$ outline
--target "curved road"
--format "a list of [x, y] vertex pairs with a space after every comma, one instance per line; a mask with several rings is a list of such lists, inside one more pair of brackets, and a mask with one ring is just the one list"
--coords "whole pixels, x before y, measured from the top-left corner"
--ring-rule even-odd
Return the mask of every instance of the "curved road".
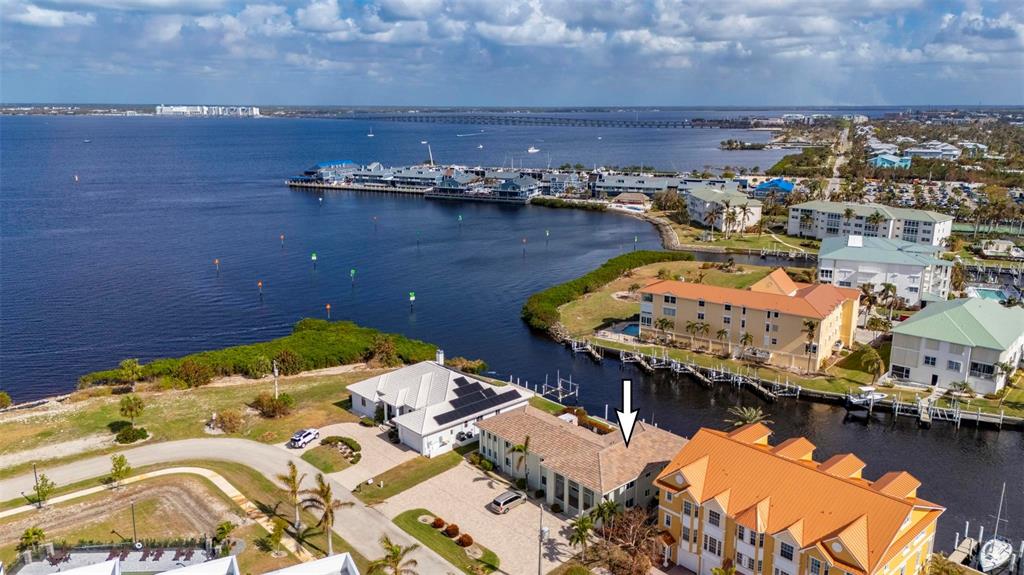
[[[306, 483], [311, 488], [318, 469], [278, 447], [244, 439], [224, 438], [201, 438], [150, 444], [122, 451], [133, 467], [193, 460], [219, 460], [244, 465], [271, 479], [277, 474], [285, 472], [288, 460], [294, 461], [300, 473], [307, 474]], [[347, 541], [361, 554], [371, 560], [381, 557], [384, 552], [378, 541], [381, 535], [387, 535], [395, 542], [404, 545], [419, 543], [379, 512], [366, 506], [341, 485], [325, 475], [339, 500], [353, 502], [354, 506], [339, 511], [334, 531]], [[52, 480], [60, 486], [110, 474], [110, 455], [103, 455], [51, 468], [41, 469]], [[458, 573], [457, 569], [432, 550], [422, 546], [409, 557], [417, 559], [420, 572], [435, 574]], [[20, 494], [30, 492], [34, 484], [33, 474], [0, 480], [0, 501], [16, 498]]]

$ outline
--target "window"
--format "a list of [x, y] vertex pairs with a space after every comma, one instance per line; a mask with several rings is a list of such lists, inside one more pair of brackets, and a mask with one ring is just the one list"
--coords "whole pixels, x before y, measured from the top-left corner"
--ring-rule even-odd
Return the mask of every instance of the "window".
[[361, 405], [365, 407], [367, 404], [366, 399], [361, 397], [360, 399]]
[[919, 292], [919, 288], [915, 286], [908, 286], [907, 289], [909, 293], [917, 293]]
[[731, 311], [732, 307], [731, 304], [726, 303], [725, 305], [724, 303], [724, 311]]
[[771, 338], [770, 340], [770, 344], [774, 346], [779, 344], [777, 338]]
[[782, 542], [780, 545], [780, 556], [785, 559], [792, 561], [794, 554], [794, 547], [788, 543]]
[[742, 525], [737, 525], [736, 529], [737, 531], [736, 532], [737, 540], [742, 541], [745, 539], [745, 529]]
[[666, 502], [671, 502], [673, 498], [673, 497], [672, 493], [668, 492], [665, 493], [665, 498]]
[[702, 312], [698, 312], [697, 315], [697, 319], [700, 320], [704, 320], [705, 318], [705, 314]]
[[685, 541], [689, 542], [691, 541], [690, 528], [684, 525], [682, 528], [682, 539]]
[[757, 545], [757, 539], [758, 535], [756, 531], [751, 530], [749, 533], [749, 539], [748, 541], [750, 545], [755, 546]]
[[975, 377], [989, 379], [993, 379], [995, 374], [995, 370], [993, 365], [974, 362], [970, 362], [970, 376]]
[[649, 314], [642, 313], [640, 319], [640, 323], [645, 326], [649, 326], [653, 325], [653, 317]]
[[746, 315], [747, 309], [745, 306], [741, 308], [741, 315]]
[[723, 324], [727, 325], [731, 324], [731, 317], [727, 316], [726, 316], [724, 317], [723, 318]]
[[744, 329], [746, 326], [746, 321], [745, 319], [741, 319], [741, 323], [740, 325], [741, 329]]
[[662, 311], [665, 316], [671, 317], [675, 317], [676, 315], [676, 310], [675, 308], [667, 307], [663, 307]]
[[675, 304], [676, 302], [676, 298], [675, 296], [665, 295], [664, 298], [664, 303], [671, 304]]
[[[693, 504], [689, 501], [684, 501], [683, 506], [683, 515], [689, 516], [693, 514]], [[670, 496], [672, 494], [667, 494]]]
[[704, 550], [712, 554], [717, 556], [721, 556], [722, 550], [722, 543], [714, 537], [709, 536], [705, 534], [704, 536], [703, 545]]
[[924, 356], [924, 365], [929, 366], [935, 366], [936, 364], [936, 357], [932, 356]]
[[645, 489], [644, 493], [644, 497], [650, 497], [650, 489]]
[[817, 559], [812, 556], [809, 560], [809, 570], [812, 575], [822, 575], [821, 570], [821, 562]]
[[647, 293], [643, 293], [641, 297], [642, 301], [645, 302], [649, 302], [647, 303], [653, 302], [653, 294]]
[[819, 272], [820, 279], [825, 280], [831, 280], [833, 276], [833, 270], [829, 269], [821, 269]]
[[721, 516], [719, 512], [711, 510], [709, 510], [708, 515], [708, 523], [716, 527], [720, 526]]
[[962, 345], [950, 344], [949, 347], [949, 353], [956, 355], [962, 355], [964, 349]]
[[951, 371], [960, 372], [962, 368], [961, 362], [952, 360], [947, 360], [947, 369]]
[[671, 515], [670, 515], [666, 513], [664, 517], [664, 526], [666, 527], [670, 527], [671, 525]]
[[906, 367], [893, 364], [891, 367], [891, 372], [893, 376], [898, 379], [909, 379], [910, 375], [910, 369]]
[[770, 312], [774, 315], [771, 316], [774, 318], [779, 318], [780, 316], [778, 311]]
[[699, 300], [698, 301], [698, 307], [705, 307], [705, 301], [701, 299]]
[[775, 575], [788, 575], [790, 574], [783, 570], [778, 569], [780, 568], [775, 568], [774, 571]]

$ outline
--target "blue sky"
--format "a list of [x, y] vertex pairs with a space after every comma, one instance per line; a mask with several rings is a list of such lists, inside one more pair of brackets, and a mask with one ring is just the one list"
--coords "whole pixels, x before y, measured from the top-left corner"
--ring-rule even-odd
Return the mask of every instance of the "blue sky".
[[0, 0], [0, 100], [7, 102], [478, 105], [808, 105], [1024, 104], [1024, 1], [856, 0], [317, 0]]

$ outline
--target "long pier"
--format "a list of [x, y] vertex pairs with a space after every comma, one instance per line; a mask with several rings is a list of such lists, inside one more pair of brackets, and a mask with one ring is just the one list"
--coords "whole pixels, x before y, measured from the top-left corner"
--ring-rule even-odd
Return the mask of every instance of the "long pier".
[[336, 182], [319, 182], [296, 180], [286, 180], [286, 184], [290, 187], [298, 188], [339, 190], [352, 191], [365, 191], [387, 193], [422, 195], [426, 194], [426, 188], [395, 186], [389, 186]]
[[512, 126], [545, 126], [568, 127], [613, 128], [676, 129], [683, 128], [750, 128], [752, 124], [750, 120], [742, 119], [727, 120], [675, 119], [654, 120], [648, 119], [611, 119], [579, 118], [525, 114], [492, 115], [488, 114], [383, 114], [381, 115], [358, 115], [345, 117], [341, 119], [381, 122], [393, 122]]

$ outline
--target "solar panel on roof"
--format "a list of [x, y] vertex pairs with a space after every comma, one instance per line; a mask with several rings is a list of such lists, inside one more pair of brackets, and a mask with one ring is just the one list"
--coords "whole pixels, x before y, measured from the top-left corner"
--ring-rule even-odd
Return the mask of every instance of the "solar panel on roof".
[[461, 387], [461, 386], [469, 384], [470, 382], [468, 379], [463, 376], [458, 376], [454, 381], [456, 387]]
[[[482, 398], [477, 394], [452, 400], [451, 404], [456, 408], [451, 411], [434, 416], [434, 419], [437, 424], [442, 425], [489, 409], [511, 401], [514, 399], [521, 397], [518, 391], [512, 390], [499, 394], [490, 389], [485, 389], [483, 396], [488, 391], [492, 392], [489, 396]], [[466, 403], [464, 400], [474, 397], [475, 401]], [[456, 406], [456, 401], [460, 401], [460, 405]]]
[[453, 389], [454, 394], [458, 397], [464, 396], [474, 392], [479, 392], [484, 389], [480, 383], [475, 382], [464, 384]]

